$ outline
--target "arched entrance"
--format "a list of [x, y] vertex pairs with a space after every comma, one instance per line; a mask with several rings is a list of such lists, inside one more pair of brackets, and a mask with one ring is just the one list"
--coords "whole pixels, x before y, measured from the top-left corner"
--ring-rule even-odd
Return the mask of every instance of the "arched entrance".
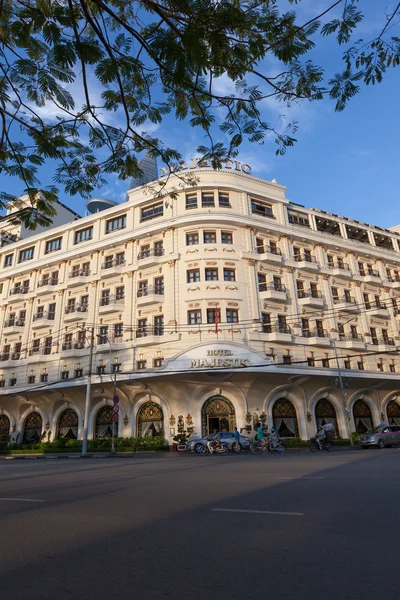
[[205, 436], [210, 434], [216, 429], [219, 431], [233, 431], [236, 424], [236, 419], [235, 410], [231, 402], [223, 396], [218, 395], [210, 398], [205, 402], [202, 408], [202, 435]]
[[315, 414], [317, 426], [318, 428], [326, 424], [333, 424], [335, 428], [335, 434], [338, 435], [338, 428], [337, 417], [335, 408], [331, 402], [326, 398], [321, 398], [317, 403], [315, 407]]
[[391, 425], [400, 425], [400, 407], [399, 403], [393, 400], [392, 400], [388, 403], [387, 408], [387, 413], [388, 423]]
[[114, 424], [114, 436], [117, 437], [118, 435], [118, 422], [114, 423], [112, 418], [113, 414], [112, 407], [107, 405], [102, 407], [98, 412], [96, 416], [95, 425], [95, 439], [104, 439], [112, 437], [112, 428]]
[[279, 434], [280, 437], [298, 437], [298, 424], [296, 410], [291, 401], [285, 398], [280, 398], [273, 404], [272, 412], [274, 427]]
[[34, 411], [29, 414], [25, 420], [24, 428], [23, 443], [36, 443], [40, 441], [42, 432], [42, 417], [38, 412]]
[[7, 415], [3, 414], [1, 415], [0, 416], [0, 450], [4, 450], [6, 448], [9, 441], [10, 429], [10, 421]]
[[77, 439], [78, 431], [78, 416], [76, 412], [72, 409], [67, 409], [61, 413], [58, 421], [57, 438], [70, 439]]
[[138, 413], [137, 422], [138, 437], [162, 437], [164, 434], [163, 412], [160, 405], [152, 401], [148, 401], [141, 406]]
[[371, 410], [368, 404], [363, 400], [359, 399], [354, 403], [353, 408], [353, 415], [355, 427], [355, 431], [360, 434], [362, 434], [373, 427], [372, 415]]

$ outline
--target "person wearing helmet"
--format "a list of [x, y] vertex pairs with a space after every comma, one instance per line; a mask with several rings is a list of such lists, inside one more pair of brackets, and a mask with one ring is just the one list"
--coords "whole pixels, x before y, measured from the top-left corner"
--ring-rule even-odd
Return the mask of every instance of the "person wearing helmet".
[[274, 427], [271, 427], [270, 431], [269, 442], [272, 448], [275, 448], [279, 441], [279, 437], [278, 433]]
[[257, 428], [256, 438], [259, 443], [263, 446], [267, 443], [261, 423], [258, 423]]

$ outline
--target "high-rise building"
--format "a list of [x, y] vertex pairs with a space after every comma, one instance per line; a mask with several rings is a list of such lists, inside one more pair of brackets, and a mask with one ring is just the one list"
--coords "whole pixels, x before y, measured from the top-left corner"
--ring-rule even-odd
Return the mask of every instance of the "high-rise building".
[[135, 188], [158, 179], [158, 174], [157, 159], [150, 156], [146, 152], [146, 155], [140, 160], [138, 164], [143, 173], [140, 177], [132, 178], [129, 184], [129, 189]]

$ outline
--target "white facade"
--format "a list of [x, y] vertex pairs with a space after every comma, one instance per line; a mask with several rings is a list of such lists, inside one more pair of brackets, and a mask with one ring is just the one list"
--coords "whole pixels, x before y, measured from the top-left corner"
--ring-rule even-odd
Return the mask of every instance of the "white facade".
[[[95, 333], [94, 372], [89, 428], [90, 436], [107, 436], [109, 411], [99, 412], [113, 397], [112, 371], [117, 369], [117, 385], [120, 404], [118, 435], [126, 437], [161, 433], [170, 438], [180, 422], [201, 434], [212, 428], [252, 428], [258, 419], [278, 427], [284, 436], [310, 437], [320, 419], [335, 421], [339, 436], [348, 437], [349, 429], [361, 431], [373, 423], [400, 420], [398, 361], [400, 297], [400, 234], [291, 203], [285, 196], [285, 187], [233, 169], [196, 168], [197, 187], [179, 189], [177, 199], [151, 200], [145, 188], [130, 190], [128, 202], [3, 247], [0, 253], [0, 436], [9, 428], [14, 439], [33, 441], [41, 429], [50, 432], [50, 439], [66, 434], [81, 437], [91, 331]], [[345, 402], [337, 385], [336, 349], [345, 384]]]

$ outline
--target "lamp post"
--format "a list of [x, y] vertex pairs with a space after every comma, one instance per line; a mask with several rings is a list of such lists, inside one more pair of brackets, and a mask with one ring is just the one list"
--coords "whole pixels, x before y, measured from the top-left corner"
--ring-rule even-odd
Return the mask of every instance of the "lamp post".
[[88, 329], [91, 331], [91, 335], [89, 355], [89, 366], [87, 382], [85, 403], [84, 424], [82, 451], [81, 456], [83, 457], [87, 455], [88, 432], [88, 425], [90, 409], [91, 391], [92, 369], [93, 356], [94, 348], [94, 326]]
[[[115, 455], [115, 430], [114, 413], [113, 411], [112, 432], [112, 436], [111, 453]], [[110, 373], [111, 375], [112, 363], [112, 349], [111, 342], [108, 336], [97, 336], [100, 337], [106, 338], [109, 345], [110, 361]], [[113, 398], [117, 397], [116, 396], [116, 378], [117, 372], [115, 368], [114, 370], [113, 385]], [[114, 402], [112, 406], [116, 405]]]
[[352, 436], [350, 417], [351, 417], [350, 411], [347, 409], [346, 402], [346, 395], [343, 384], [343, 380], [340, 366], [339, 359], [336, 346], [336, 342], [337, 341], [333, 340], [333, 345], [335, 354], [337, 369], [338, 373], [339, 385], [340, 390], [345, 413], [347, 420], [349, 436], [351, 446], [354, 446], [354, 442]]

